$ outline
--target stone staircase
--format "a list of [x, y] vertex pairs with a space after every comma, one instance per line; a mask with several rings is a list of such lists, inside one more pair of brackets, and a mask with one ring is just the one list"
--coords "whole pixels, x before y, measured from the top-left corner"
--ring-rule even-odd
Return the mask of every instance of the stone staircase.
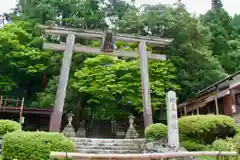
[[144, 139], [104, 139], [84, 138], [71, 138], [74, 143], [76, 144], [77, 152], [81, 153], [94, 154], [126, 154], [143, 153], [143, 149]]

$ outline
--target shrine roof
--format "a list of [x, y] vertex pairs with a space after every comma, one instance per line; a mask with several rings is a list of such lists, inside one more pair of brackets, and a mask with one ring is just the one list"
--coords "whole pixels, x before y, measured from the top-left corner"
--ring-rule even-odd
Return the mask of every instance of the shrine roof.
[[229, 80], [231, 80], [236, 76], [240, 75], [240, 70], [231, 75], [218, 81], [215, 83], [199, 91], [197, 94], [198, 95], [204, 94], [204, 93], [209, 91], [209, 90], [213, 91], [212, 90], [216, 89], [218, 85]]

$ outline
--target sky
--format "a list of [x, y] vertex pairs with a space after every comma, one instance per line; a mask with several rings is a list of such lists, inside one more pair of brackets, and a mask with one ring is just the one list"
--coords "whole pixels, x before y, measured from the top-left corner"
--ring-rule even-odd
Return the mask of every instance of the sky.
[[[202, 13], [204, 13], [211, 8], [211, 0], [182, 0], [182, 3], [184, 3], [190, 13], [194, 13], [198, 15]], [[233, 16], [235, 14], [240, 14], [240, 10], [239, 8], [240, 4], [240, 0], [222, 0], [224, 7], [229, 13], [229, 14]], [[10, 9], [15, 7], [16, 3], [17, 0], [0, 0], [0, 14], [5, 12], [9, 12]], [[139, 6], [143, 4], [156, 4], [160, 2], [160, 3], [167, 4], [173, 4], [177, 2], [177, 0], [136, 0], [136, 5]]]
[[[204, 13], [211, 8], [211, 0], [182, 0], [182, 4], [183, 2], [185, 4], [187, 9], [190, 13], [194, 13], [198, 15], [202, 13]], [[240, 10], [239, 8], [240, 4], [240, 0], [222, 0], [222, 2], [224, 6], [224, 8], [228, 11], [230, 15], [239, 14], [240, 14]], [[147, 0], [147, 3], [152, 4], [156, 4], [160, 2], [164, 4], [173, 4], [177, 2], [177, 0]], [[137, 5], [142, 4], [146, 3], [146, 0], [136, 0]]]

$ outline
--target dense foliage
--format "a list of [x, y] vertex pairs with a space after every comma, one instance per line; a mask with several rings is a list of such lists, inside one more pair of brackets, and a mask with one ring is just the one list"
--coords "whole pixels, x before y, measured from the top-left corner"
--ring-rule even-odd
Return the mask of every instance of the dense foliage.
[[166, 138], [168, 133], [168, 129], [166, 125], [165, 124], [157, 123], [156, 124], [152, 124], [150, 125], [146, 128], [145, 129], [145, 138], [151, 141], [155, 141], [160, 140], [163, 138]]
[[[208, 150], [207, 146], [200, 143], [199, 142], [198, 140], [194, 141], [196, 140], [183, 140], [181, 143], [181, 144], [186, 150], [191, 151], [201, 151]], [[211, 147], [212, 146], [208, 147], [211, 148]]]
[[[218, 139], [213, 142], [212, 145], [213, 150], [220, 151], [235, 151], [240, 152], [240, 137], [239, 126], [237, 126], [236, 129], [236, 133], [234, 137], [228, 137], [224, 139]], [[227, 159], [229, 158], [225, 158], [223, 159]]]
[[2, 136], [6, 134], [6, 133], [13, 132], [19, 130], [21, 130], [21, 125], [17, 122], [9, 120], [0, 120], [0, 136]]
[[183, 140], [190, 140], [197, 141], [202, 144], [211, 144], [216, 138], [220, 138], [231, 137], [235, 135], [236, 131], [235, 124], [234, 120], [230, 117], [222, 115], [200, 115], [196, 116], [191, 116], [183, 117], [179, 119], [179, 125], [180, 139]]
[[222, 139], [217, 139], [219, 140], [214, 141], [212, 145], [213, 145], [213, 149], [217, 151], [236, 151], [237, 144], [236, 141], [237, 143], [237, 138], [227, 138], [226, 140]]
[[[232, 17], [223, 9], [220, 0], [206, 14], [196, 17], [187, 12], [183, 4], [179, 3], [172, 6], [159, 4], [153, 5], [145, 5], [139, 8], [134, 5], [134, 1], [129, 2], [122, 0], [105, 0], [101, 1], [91, 0], [67, 0], [63, 1], [55, 0], [20, 0], [15, 12], [19, 10], [20, 16], [11, 15], [13, 23], [0, 29], [0, 40], [1, 44], [0, 51], [0, 94], [17, 97], [24, 96], [26, 100], [26, 106], [46, 108], [53, 107], [56, 93], [58, 78], [60, 70], [62, 54], [42, 50], [42, 40], [59, 43], [65, 40], [64, 37], [44, 36], [36, 26], [37, 23], [52, 25], [61, 25], [69, 27], [77, 27], [86, 29], [103, 30], [111, 29], [116, 32], [120, 32], [137, 35], [171, 38], [173, 42], [165, 49], [154, 47], [148, 49], [155, 53], [166, 53], [169, 60], [165, 62], [157, 61], [150, 61], [150, 75], [153, 110], [165, 112], [164, 96], [166, 91], [171, 89], [177, 91], [180, 103], [194, 95], [201, 89], [240, 69], [240, 15]], [[123, 57], [117, 59], [110, 57], [84, 55], [76, 52], [73, 57], [65, 106], [65, 112], [74, 111], [78, 122], [79, 117], [87, 118], [91, 115], [95, 115], [95, 119], [110, 119], [129, 114], [129, 112], [142, 113], [141, 96], [141, 85], [139, 73], [139, 61]], [[129, 44], [118, 42], [116, 44], [119, 50], [137, 50], [137, 44]], [[99, 42], [89, 40], [77, 39], [77, 42], [85, 45], [99, 47]]]
[[[116, 118], [115, 116], [119, 113], [118, 110], [127, 111], [132, 111], [137, 110], [141, 112], [143, 110], [141, 104], [141, 98], [142, 92], [141, 87], [140, 72], [139, 61], [135, 60], [130, 60], [128, 61], [106, 56], [99, 56], [94, 58], [89, 58], [84, 61], [84, 66], [82, 69], [75, 72], [74, 79], [72, 85], [78, 92], [83, 94], [88, 95], [87, 102], [90, 106], [98, 106], [95, 110], [101, 110], [101, 116], [107, 119]], [[178, 87], [170, 82], [174, 79], [175, 70], [171, 64], [164, 62], [151, 61], [149, 64], [150, 67], [149, 72], [150, 70], [151, 79], [150, 77], [152, 92], [151, 90], [152, 100], [152, 105], [154, 110], [158, 109], [159, 106], [164, 105], [165, 101], [165, 92], [171, 89], [176, 89], [177, 91]], [[158, 70], [159, 67], [162, 70]], [[103, 112], [110, 112], [106, 113]]]
[[[236, 136], [232, 138], [223, 139], [219, 139], [213, 142], [212, 147], [213, 150], [216, 151], [234, 151], [239, 153], [240, 151], [240, 137], [238, 136]], [[227, 160], [232, 160], [236, 159], [236, 157], [232, 157], [227, 156], [223, 157], [220, 159]]]
[[[220, 115], [196, 115], [194, 116], [189, 116], [183, 117], [179, 119], [179, 124], [180, 144], [186, 149], [190, 151], [200, 151], [204, 150], [217, 149], [218, 141], [215, 141], [216, 139], [221, 138], [223, 139], [229, 137], [235, 137], [226, 139], [229, 140], [234, 139], [233, 141], [239, 139], [240, 135], [237, 130], [234, 121], [231, 117]], [[168, 129], [166, 125], [159, 123], [155, 124], [152, 124], [145, 129], [145, 136], [147, 140], [152, 141], [157, 141], [163, 138], [167, 137]], [[222, 139], [219, 143], [229, 143], [223, 140]], [[227, 146], [222, 145], [226, 148]], [[214, 144], [217, 143], [217, 145]], [[213, 142], [213, 147], [212, 145]]]
[[48, 62], [51, 55], [49, 52], [45, 52], [41, 50], [43, 41], [37, 28], [36, 29], [33, 23], [22, 21], [14, 24], [6, 25], [0, 29], [0, 40], [1, 44], [0, 53], [1, 58], [0, 63], [0, 93], [4, 95], [15, 96], [22, 96], [29, 97], [37, 90], [41, 90], [39, 83], [39, 79], [41, 79], [42, 72], [43, 72], [47, 69], [49, 64]]
[[75, 146], [72, 141], [65, 137], [61, 134], [60, 133], [40, 132], [27, 132], [17, 131], [10, 133], [6, 134], [3, 138], [3, 143], [2, 154], [4, 159], [9, 159], [7, 160], [15, 159], [36, 160], [49, 160], [49, 156], [51, 151], [68, 152], [74, 152], [75, 150]]

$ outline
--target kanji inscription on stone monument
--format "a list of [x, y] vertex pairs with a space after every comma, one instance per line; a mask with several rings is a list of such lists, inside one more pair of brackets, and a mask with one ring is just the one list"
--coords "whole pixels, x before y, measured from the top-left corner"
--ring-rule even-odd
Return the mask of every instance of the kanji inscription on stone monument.
[[178, 122], [177, 111], [176, 94], [174, 91], [169, 91], [167, 94], [166, 98], [167, 108], [167, 114], [168, 132], [168, 143], [169, 147], [173, 149], [173, 151], [176, 151], [179, 147], [179, 137]]

